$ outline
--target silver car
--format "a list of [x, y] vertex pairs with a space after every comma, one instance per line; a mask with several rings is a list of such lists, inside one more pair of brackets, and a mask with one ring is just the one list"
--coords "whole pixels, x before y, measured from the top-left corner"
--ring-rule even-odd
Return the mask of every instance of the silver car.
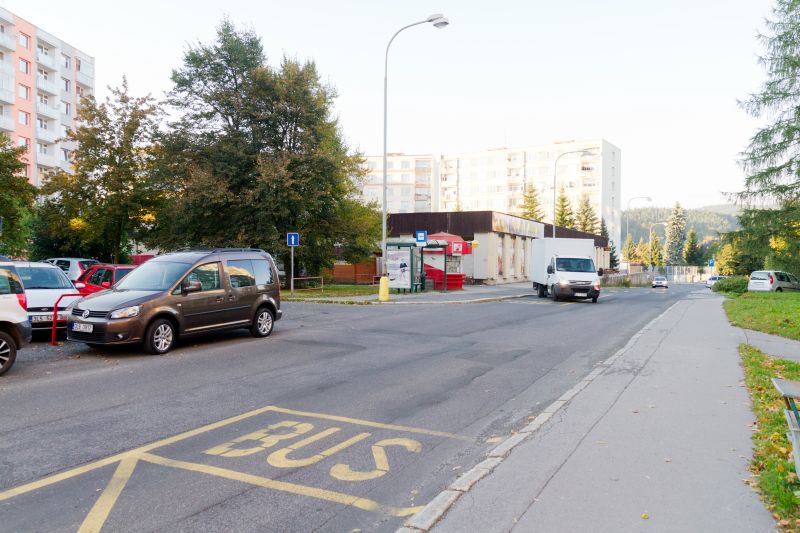
[[662, 276], [656, 276], [653, 280], [652, 284], [652, 288], [657, 288], [659, 287], [668, 288], [668, 282], [666, 277]]
[[800, 281], [792, 274], [780, 271], [765, 270], [752, 272], [748, 284], [748, 291], [755, 292], [769, 292], [800, 291]]

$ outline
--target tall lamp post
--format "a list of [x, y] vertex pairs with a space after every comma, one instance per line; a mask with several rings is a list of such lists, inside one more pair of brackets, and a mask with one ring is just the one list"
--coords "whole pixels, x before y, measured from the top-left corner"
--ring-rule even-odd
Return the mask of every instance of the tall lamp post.
[[387, 301], [389, 298], [387, 256], [387, 112], [388, 90], [388, 64], [389, 50], [392, 43], [399, 33], [409, 28], [426, 23], [430, 23], [436, 28], [443, 28], [449, 25], [449, 20], [441, 14], [433, 14], [425, 19], [405, 26], [396, 31], [387, 44], [385, 54], [384, 85], [384, 118], [383, 145], [383, 192], [382, 215], [382, 269], [379, 290], [379, 301]]
[[584, 150], [579, 150], [569, 151], [562, 153], [556, 157], [554, 165], [553, 194], [553, 214], [552, 233], [552, 237], [555, 238], [556, 228], [556, 199], [557, 177], [557, 165], [560, 158], [567, 155], [579, 153], [583, 156], [590, 156], [596, 154], [590, 150], [582, 149]]
[[651, 197], [647, 196], [638, 196], [628, 200], [626, 210], [626, 228], [625, 241], [623, 241], [623, 246], [626, 241], [629, 234], [629, 215], [630, 205], [632, 201], [639, 199], [643, 199], [649, 202], [653, 201]]

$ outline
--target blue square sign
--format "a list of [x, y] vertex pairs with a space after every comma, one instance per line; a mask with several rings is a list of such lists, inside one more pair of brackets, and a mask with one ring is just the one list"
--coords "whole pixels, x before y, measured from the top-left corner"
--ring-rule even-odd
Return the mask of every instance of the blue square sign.
[[292, 247], [300, 246], [299, 245], [299, 233], [295, 232], [291, 233], [287, 233], [287, 246]]
[[415, 239], [417, 244], [423, 244], [423, 245], [427, 243], [427, 230], [417, 230], [415, 233]]

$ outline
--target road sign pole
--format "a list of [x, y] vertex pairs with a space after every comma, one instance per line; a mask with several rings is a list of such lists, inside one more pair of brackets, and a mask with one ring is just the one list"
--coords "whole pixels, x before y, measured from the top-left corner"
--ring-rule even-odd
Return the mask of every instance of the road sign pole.
[[291, 271], [290, 278], [290, 292], [293, 296], [294, 292], [294, 246], [290, 246], [290, 273]]

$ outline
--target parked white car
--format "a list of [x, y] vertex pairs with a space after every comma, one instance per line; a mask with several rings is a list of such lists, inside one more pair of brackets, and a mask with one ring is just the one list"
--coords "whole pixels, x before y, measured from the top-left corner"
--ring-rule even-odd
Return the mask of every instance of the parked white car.
[[726, 278], [728, 276], [724, 276], [714, 275], [708, 278], [706, 282], [706, 288], [710, 288], [719, 281]]
[[[57, 266], [43, 262], [15, 262], [14, 264], [25, 289], [25, 293], [27, 297], [28, 315], [33, 331], [52, 329], [53, 309], [56, 302], [62, 295], [77, 294], [77, 290], [64, 272]], [[74, 301], [79, 300], [80, 296], [63, 298], [59, 303], [58, 307], [57, 328], [63, 330], [66, 326], [67, 315], [66, 310], [67, 306]]]
[[91, 266], [98, 263], [97, 260], [81, 258], [71, 258], [62, 257], [58, 258], [51, 258], [44, 260], [58, 267], [66, 273], [70, 281], [75, 281]]
[[29, 321], [26, 308], [27, 302], [22, 283], [12, 262], [6, 257], [0, 255], [0, 376], [9, 370], [14, 363], [17, 351], [31, 340], [31, 325]]
[[765, 270], [752, 272], [748, 284], [748, 291], [757, 292], [767, 292], [800, 291], [800, 281], [792, 274], [780, 271]]

